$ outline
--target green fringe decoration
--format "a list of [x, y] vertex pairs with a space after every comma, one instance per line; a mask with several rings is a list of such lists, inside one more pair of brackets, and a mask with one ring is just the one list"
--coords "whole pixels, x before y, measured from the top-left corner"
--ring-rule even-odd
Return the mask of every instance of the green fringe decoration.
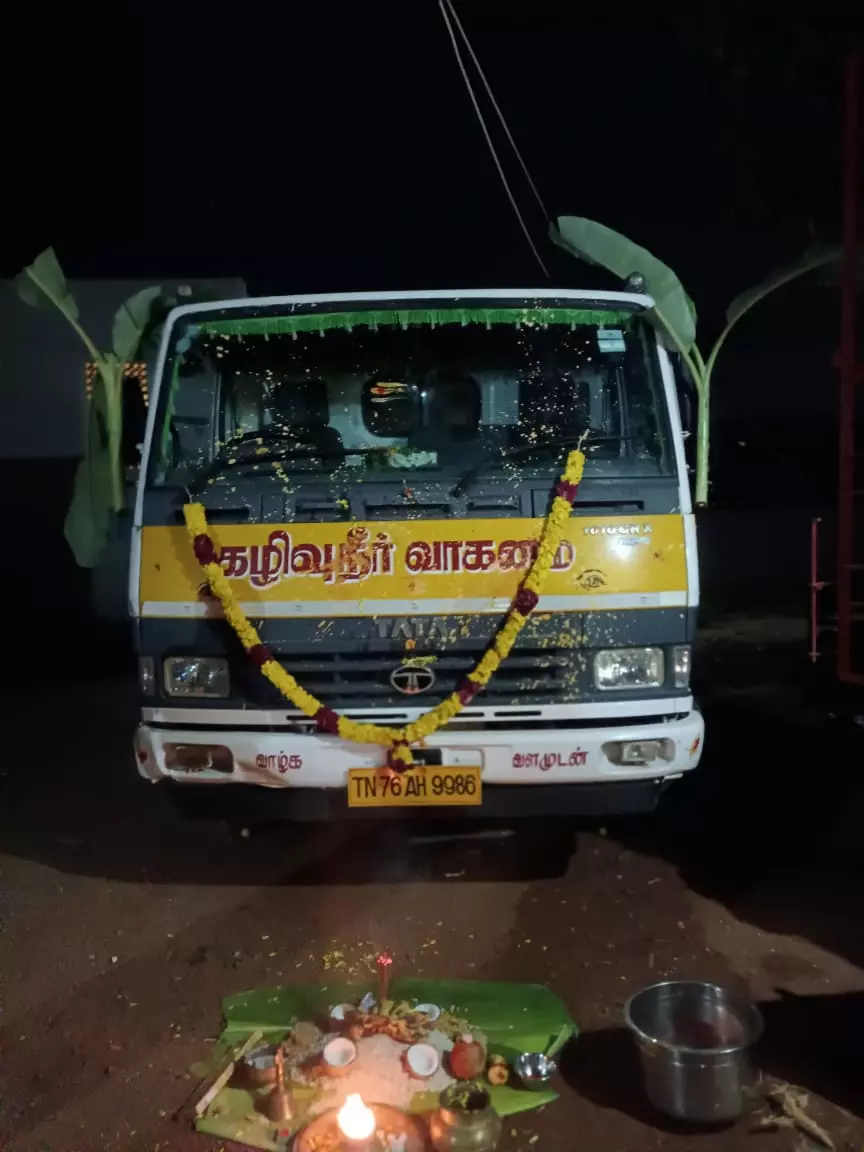
[[622, 328], [629, 327], [633, 319], [633, 311], [550, 307], [532, 308], [466, 308], [369, 310], [345, 312], [301, 312], [285, 315], [209, 319], [191, 327], [191, 334], [209, 334], [225, 336], [247, 336], [296, 335], [309, 332], [322, 334], [331, 330], [351, 331], [355, 328], [401, 327], [481, 324], [489, 328], [495, 325], [534, 328], [592, 326]]

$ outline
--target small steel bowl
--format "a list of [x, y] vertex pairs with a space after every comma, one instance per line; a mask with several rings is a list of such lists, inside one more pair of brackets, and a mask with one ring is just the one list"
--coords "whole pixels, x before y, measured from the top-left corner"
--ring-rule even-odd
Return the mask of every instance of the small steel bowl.
[[557, 1070], [557, 1063], [541, 1053], [521, 1053], [513, 1063], [513, 1070], [524, 1088], [531, 1091], [541, 1091], [547, 1089]]
[[244, 1085], [251, 1087], [259, 1087], [274, 1083], [276, 1079], [276, 1062], [275, 1057], [278, 1045], [264, 1043], [256, 1046], [243, 1058], [236, 1070], [236, 1077]]

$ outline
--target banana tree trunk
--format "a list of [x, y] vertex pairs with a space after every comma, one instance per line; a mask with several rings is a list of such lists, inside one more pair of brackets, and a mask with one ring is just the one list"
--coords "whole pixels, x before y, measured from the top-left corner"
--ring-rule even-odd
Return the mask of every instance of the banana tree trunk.
[[114, 413], [109, 410], [108, 437], [108, 449], [110, 457], [111, 473], [111, 505], [113, 513], [120, 513], [125, 508], [125, 487], [123, 479], [122, 460], [122, 422], [113, 418]]
[[125, 505], [125, 489], [122, 464], [123, 398], [123, 365], [112, 357], [99, 364], [99, 371], [105, 392], [105, 408], [107, 447], [110, 470], [110, 505], [113, 512], [118, 513], [122, 511]]
[[710, 374], [706, 372], [697, 385], [697, 436], [695, 502], [697, 506], [705, 506], [708, 502], [710, 443]]

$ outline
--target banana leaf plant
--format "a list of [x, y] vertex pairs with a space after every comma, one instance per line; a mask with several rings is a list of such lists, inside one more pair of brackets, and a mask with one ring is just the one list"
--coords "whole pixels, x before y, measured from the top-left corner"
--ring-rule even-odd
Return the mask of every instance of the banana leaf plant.
[[652, 319], [666, 340], [679, 354], [695, 386], [697, 399], [697, 450], [695, 496], [697, 505], [707, 505], [709, 482], [710, 423], [710, 400], [712, 379], [718, 355], [735, 325], [759, 302], [784, 285], [814, 270], [840, 262], [840, 249], [836, 247], [811, 248], [794, 262], [770, 274], [764, 281], [735, 298], [726, 311], [726, 325], [704, 358], [696, 342], [696, 309], [676, 274], [651, 253], [610, 228], [589, 219], [577, 217], [560, 217], [551, 230], [551, 240], [577, 258], [602, 267], [624, 280], [636, 273], [644, 278], [647, 292], [654, 300]]
[[146, 287], [125, 301], [114, 317], [110, 352], [100, 350], [80, 323], [78, 308], [53, 249], [48, 247], [16, 278], [15, 285], [21, 298], [30, 305], [56, 308], [79, 336], [96, 368], [96, 376], [88, 410], [86, 450], [76, 474], [72, 498], [65, 522], [65, 535], [80, 567], [95, 567], [107, 541], [114, 516], [123, 510], [125, 499], [121, 448], [122, 444], [124, 365], [134, 359], [150, 322], [152, 309], [162, 292], [160, 287]]

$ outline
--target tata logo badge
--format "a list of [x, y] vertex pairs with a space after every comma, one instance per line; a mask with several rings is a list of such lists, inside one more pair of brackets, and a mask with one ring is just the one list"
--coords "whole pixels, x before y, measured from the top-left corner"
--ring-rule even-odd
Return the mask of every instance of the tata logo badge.
[[399, 666], [390, 674], [390, 682], [392, 687], [402, 695], [416, 695], [430, 690], [436, 684], [436, 676], [433, 670], [429, 667], [407, 663]]

